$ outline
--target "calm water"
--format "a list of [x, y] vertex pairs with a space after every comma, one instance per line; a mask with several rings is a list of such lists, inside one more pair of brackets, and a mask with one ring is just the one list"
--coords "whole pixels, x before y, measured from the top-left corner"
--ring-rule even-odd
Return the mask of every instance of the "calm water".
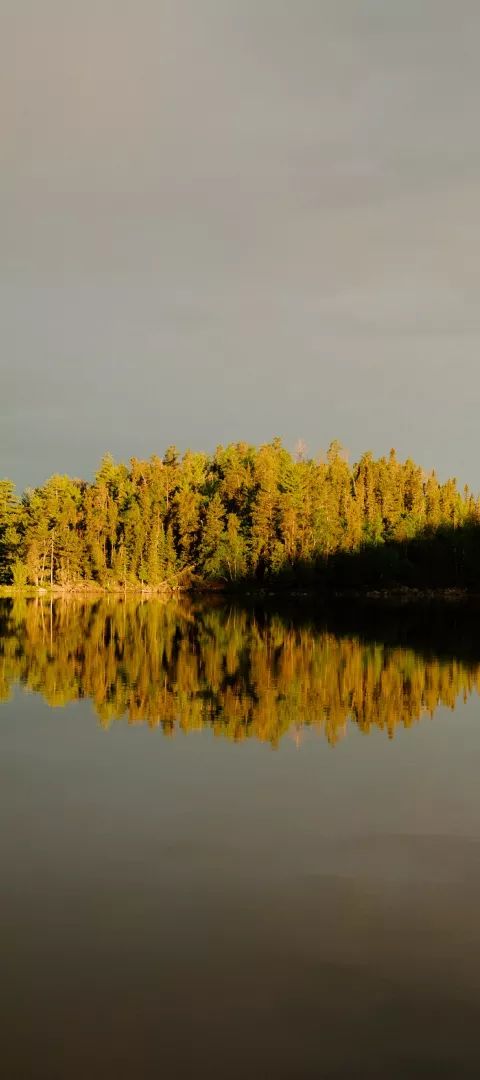
[[0, 887], [2, 1075], [8, 1079], [173, 1078], [456, 1077], [479, 1076], [480, 968], [480, 644], [476, 659], [474, 635], [452, 629], [443, 649], [435, 619], [418, 629], [413, 615], [401, 632], [385, 623], [352, 629], [331, 620], [183, 603], [2, 603], [0, 607]]

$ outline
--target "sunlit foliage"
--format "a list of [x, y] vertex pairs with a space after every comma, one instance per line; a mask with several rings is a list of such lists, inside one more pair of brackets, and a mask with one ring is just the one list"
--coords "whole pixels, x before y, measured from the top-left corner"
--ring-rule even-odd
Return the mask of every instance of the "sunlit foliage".
[[[163, 458], [131, 459], [129, 466], [117, 464], [109, 454], [104, 457], [92, 483], [57, 475], [18, 499], [9, 481], [0, 482], [0, 583], [72, 590], [88, 583], [107, 589], [142, 588], [152, 590], [200, 579], [231, 583], [241, 581], [306, 580], [333, 575], [335, 560], [374, 552], [378, 576], [409, 580], [417, 540], [442, 535], [436, 551], [438, 570], [449, 584], [477, 575], [478, 555], [459, 546], [460, 531], [479, 527], [480, 505], [467, 489], [459, 493], [454, 479], [441, 483], [410, 460], [399, 462], [394, 451], [378, 460], [367, 452], [351, 467], [339, 443], [333, 442], [324, 458], [307, 459], [303, 448], [293, 457], [277, 439], [258, 448], [242, 443], [218, 448], [212, 456], [188, 451], [181, 458], [174, 446], [169, 448]], [[348, 577], [349, 567], [344, 563], [340, 572]], [[399, 556], [402, 561], [402, 574], [397, 573]]]

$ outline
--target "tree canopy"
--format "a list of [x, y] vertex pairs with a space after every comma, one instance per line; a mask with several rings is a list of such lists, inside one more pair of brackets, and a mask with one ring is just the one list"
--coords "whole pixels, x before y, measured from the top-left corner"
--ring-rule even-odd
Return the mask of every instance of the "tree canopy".
[[[58, 474], [18, 498], [9, 480], [0, 481], [0, 583], [74, 589], [90, 583], [103, 588], [138, 587], [153, 589], [197, 580], [227, 582], [313, 581], [333, 577], [365, 576], [365, 567], [376, 568], [377, 576], [408, 578], [408, 568], [423, 558], [424, 570], [432, 560], [421, 553], [420, 544], [434, 544], [436, 566], [445, 584], [479, 577], [477, 550], [471, 539], [480, 522], [480, 501], [466, 488], [460, 492], [453, 478], [443, 483], [409, 459], [401, 463], [394, 452], [376, 459], [369, 451], [351, 466], [339, 442], [332, 443], [324, 458], [306, 458], [304, 446], [294, 456], [276, 439], [257, 448], [242, 442], [218, 447], [212, 455], [168, 448], [163, 458], [131, 459], [128, 466], [105, 454], [92, 483]], [[470, 538], [466, 545], [460, 542], [461, 531]]]

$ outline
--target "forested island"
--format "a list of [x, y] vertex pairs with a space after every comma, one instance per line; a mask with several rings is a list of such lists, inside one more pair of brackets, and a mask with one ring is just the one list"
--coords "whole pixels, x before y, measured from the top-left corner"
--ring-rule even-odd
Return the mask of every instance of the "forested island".
[[181, 457], [174, 446], [148, 460], [131, 459], [128, 467], [105, 454], [93, 482], [55, 474], [42, 486], [26, 490], [20, 498], [9, 480], [0, 481], [0, 583], [5, 587], [75, 591], [87, 589], [156, 591], [200, 586], [229, 588], [277, 586], [335, 589], [395, 587], [480, 589], [480, 500], [466, 487], [460, 491], [454, 478], [441, 483], [434, 472], [427, 472], [410, 459], [400, 462], [394, 450], [377, 460], [369, 451], [351, 466], [339, 442], [333, 442], [324, 458], [307, 458], [301, 446], [293, 456], [277, 439], [258, 448], [241, 442], [218, 448], [212, 455], [187, 451]]

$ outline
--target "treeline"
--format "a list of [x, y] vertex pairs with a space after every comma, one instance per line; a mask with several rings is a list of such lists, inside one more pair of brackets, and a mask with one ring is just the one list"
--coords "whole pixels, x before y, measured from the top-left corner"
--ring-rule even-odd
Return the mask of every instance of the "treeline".
[[19, 498], [9, 480], [0, 482], [0, 582], [4, 584], [60, 587], [67, 590], [91, 583], [104, 588], [141, 587], [155, 589], [199, 581], [367, 584], [379, 581], [413, 584], [470, 585], [480, 582], [479, 540], [480, 502], [467, 488], [460, 492], [453, 478], [441, 484], [434, 472], [427, 473], [410, 459], [400, 463], [394, 451], [378, 460], [367, 452], [351, 467], [339, 443], [332, 444], [323, 460], [307, 459], [301, 451], [294, 457], [276, 440], [259, 448], [242, 443], [218, 448], [213, 455], [187, 451], [181, 458], [173, 446], [161, 458], [154, 456], [145, 461], [132, 458], [128, 467], [106, 454], [92, 483], [57, 474]]
[[125, 717], [130, 724], [147, 724], [169, 735], [206, 728], [239, 742], [252, 737], [276, 746], [287, 732], [298, 741], [307, 725], [323, 734], [331, 745], [338, 743], [352, 724], [365, 734], [377, 728], [392, 738], [399, 727], [407, 728], [442, 705], [453, 708], [460, 694], [464, 699], [480, 688], [480, 665], [451, 657], [422, 656], [414, 650], [332, 633], [263, 612], [260, 616], [235, 608], [192, 605], [185, 599], [139, 603], [129, 596], [124, 602], [107, 597], [91, 603], [75, 599], [0, 601], [0, 700], [7, 698], [15, 682], [21, 681], [31, 691], [41, 693], [50, 705], [60, 707], [78, 699], [90, 698], [103, 727]]

